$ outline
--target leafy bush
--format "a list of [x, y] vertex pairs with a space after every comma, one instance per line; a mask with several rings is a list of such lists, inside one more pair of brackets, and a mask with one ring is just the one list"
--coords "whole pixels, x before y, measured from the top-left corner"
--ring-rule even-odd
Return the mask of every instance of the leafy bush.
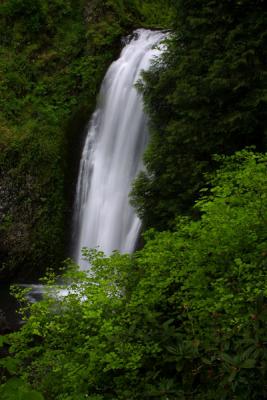
[[44, 400], [43, 396], [38, 392], [34, 390], [30, 389], [30, 387], [26, 385], [21, 381], [18, 379], [15, 378], [11, 379], [5, 384], [0, 388], [0, 392], [1, 398], [3, 400]]

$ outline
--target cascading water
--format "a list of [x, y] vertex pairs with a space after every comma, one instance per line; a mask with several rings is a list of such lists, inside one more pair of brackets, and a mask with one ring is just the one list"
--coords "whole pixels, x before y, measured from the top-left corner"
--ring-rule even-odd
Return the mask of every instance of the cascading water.
[[166, 35], [161, 32], [155, 32], [148, 30], [140, 29], [135, 31], [132, 39], [128, 40], [118, 60], [110, 66], [102, 84], [98, 106], [92, 117], [89, 127], [82, 154], [76, 191], [74, 215], [74, 258], [83, 270], [88, 266], [82, 259], [81, 251], [83, 247], [93, 248], [97, 247], [109, 255], [114, 249], [124, 253], [133, 251], [140, 231], [141, 222], [130, 205], [128, 197], [132, 182], [142, 167], [142, 156], [147, 140], [147, 119], [143, 111], [142, 99], [134, 86], [140, 77], [141, 71], [149, 68], [152, 59], [161, 53], [160, 47], [155, 47]]

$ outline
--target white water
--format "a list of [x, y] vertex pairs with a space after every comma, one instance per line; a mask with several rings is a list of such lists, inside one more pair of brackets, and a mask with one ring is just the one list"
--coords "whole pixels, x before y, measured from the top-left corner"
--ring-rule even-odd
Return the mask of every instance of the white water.
[[98, 247], [108, 255], [114, 250], [118, 250], [123, 253], [129, 253], [134, 250], [140, 229], [141, 223], [130, 204], [128, 197], [133, 180], [142, 167], [142, 156], [148, 139], [147, 128], [147, 119], [143, 111], [142, 99], [134, 85], [140, 77], [141, 71], [149, 68], [152, 59], [160, 54], [162, 49], [154, 47], [165, 37], [164, 33], [140, 29], [135, 31], [133, 37], [125, 46], [118, 60], [113, 63], [108, 70], [101, 87], [98, 106], [92, 117], [87, 134], [82, 154], [76, 191], [74, 218], [74, 227], [75, 261], [84, 269], [89, 268], [82, 258], [81, 251], [83, 247], [94, 248]]

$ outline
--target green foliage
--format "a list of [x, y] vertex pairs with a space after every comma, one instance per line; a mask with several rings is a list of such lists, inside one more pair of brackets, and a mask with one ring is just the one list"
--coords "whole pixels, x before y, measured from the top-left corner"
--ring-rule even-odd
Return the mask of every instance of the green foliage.
[[267, 17], [265, 3], [259, 0], [233, 1], [180, 0], [175, 2], [177, 14], [174, 20], [174, 34], [170, 37], [167, 47], [167, 51], [159, 62], [155, 63], [151, 70], [144, 74], [145, 84], [140, 86], [145, 98], [145, 103], [151, 122], [151, 138], [145, 157], [146, 172], [142, 174], [135, 184], [132, 196], [133, 202], [147, 226], [163, 229], [173, 226], [173, 221], [176, 213], [189, 213], [199, 191], [204, 184], [204, 173], [214, 169], [215, 165], [212, 161], [212, 154], [230, 154], [249, 145], [256, 145], [259, 151], [266, 150], [266, 98], [267, 77], [266, 70], [266, 43]]
[[4, 400], [44, 400], [43, 396], [38, 392], [34, 390], [30, 389], [31, 388], [20, 380], [15, 378], [13, 378], [9, 380], [5, 384], [0, 387], [0, 391], [1, 399]]
[[[156, 399], [164, 400], [191, 399], [229, 399], [252, 400], [266, 397], [267, 354], [266, 341], [267, 315], [266, 255], [267, 185], [267, 155], [254, 154], [250, 151], [243, 151], [229, 158], [221, 158], [222, 167], [209, 178], [210, 186], [195, 205], [203, 215], [197, 222], [184, 217], [177, 218], [175, 231], [158, 233], [152, 230], [146, 233], [146, 246], [133, 256], [116, 253], [107, 258], [103, 253], [84, 249], [84, 255], [91, 265], [91, 274], [75, 273], [75, 266], [70, 266], [69, 273], [65, 276], [66, 286], [47, 285], [47, 299], [31, 306], [31, 314], [21, 331], [9, 336], [10, 356], [15, 362], [18, 376], [42, 392], [46, 400], [117, 399], [125, 400]], [[62, 298], [60, 290], [68, 289], [68, 295]]]

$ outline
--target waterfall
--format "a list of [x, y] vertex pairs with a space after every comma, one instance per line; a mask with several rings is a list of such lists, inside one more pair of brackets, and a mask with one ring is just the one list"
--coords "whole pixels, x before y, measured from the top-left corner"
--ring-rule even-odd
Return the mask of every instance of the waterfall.
[[83, 247], [98, 248], [108, 254], [114, 250], [118, 250], [123, 253], [129, 253], [134, 250], [140, 229], [142, 223], [129, 203], [128, 195], [131, 189], [131, 183], [142, 167], [142, 156], [148, 139], [147, 126], [147, 118], [143, 111], [142, 98], [134, 86], [141, 76], [141, 71], [149, 68], [152, 59], [160, 54], [161, 48], [155, 46], [165, 37], [164, 33], [141, 29], [137, 29], [126, 42], [119, 59], [112, 64], [108, 70], [102, 84], [97, 108], [90, 122], [81, 158], [74, 207], [74, 260], [84, 269], [88, 267], [82, 259], [81, 251]]

